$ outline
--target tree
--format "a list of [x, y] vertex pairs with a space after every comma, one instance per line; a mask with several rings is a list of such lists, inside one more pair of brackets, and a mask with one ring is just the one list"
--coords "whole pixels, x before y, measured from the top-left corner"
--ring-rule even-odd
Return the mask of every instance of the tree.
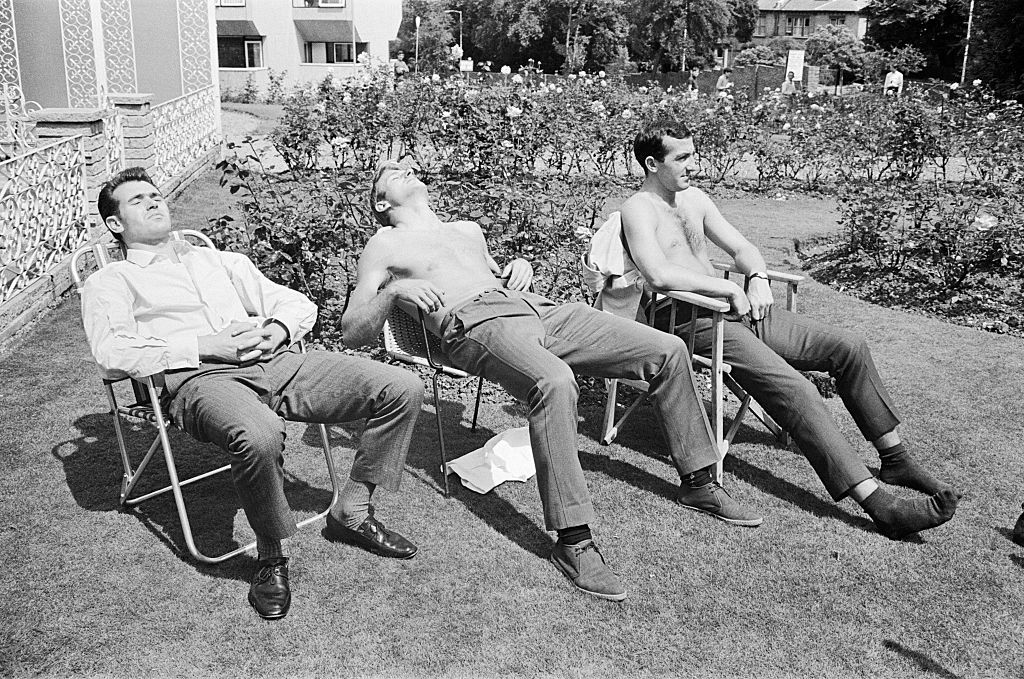
[[451, 14], [447, 12], [449, 3], [447, 0], [403, 0], [403, 18], [397, 38], [398, 48], [406, 53], [408, 59], [411, 63], [416, 54], [416, 27], [415, 20], [417, 16], [421, 19], [419, 30], [419, 70], [424, 71], [445, 70], [451, 62], [449, 48], [455, 41]]
[[738, 53], [733, 63], [736, 66], [743, 66], [755, 64], [778, 65], [785, 63], [776, 52], [769, 47], [764, 45], [756, 45], [743, 50]]
[[1005, 97], [1024, 98], [1024, 0], [977, 0], [969, 52], [968, 79], [980, 78]]
[[[698, 57], [695, 61], [709, 59], [718, 45], [726, 41], [733, 16], [729, 0], [640, 0], [631, 4], [629, 17], [633, 25], [630, 35], [630, 46], [639, 59], [649, 61], [655, 71], [686, 68], [682, 62], [684, 53]], [[684, 31], [690, 40], [684, 45]]]
[[[923, 72], [924, 76], [959, 80], [964, 41], [966, 34], [968, 0], [874, 0], [867, 6], [868, 22], [867, 38], [882, 48], [913, 46], [926, 55], [927, 63]], [[996, 0], [993, 5], [1004, 4]]]
[[920, 72], [927, 62], [925, 55], [915, 47], [908, 46], [899, 48], [872, 50], [866, 52], [863, 59], [862, 72], [866, 81], [879, 81], [883, 79], [890, 66], [895, 66], [901, 73], [910, 74]]
[[732, 24], [731, 26], [733, 35], [738, 42], [742, 43], [751, 41], [756, 26], [758, 14], [757, 0], [729, 0], [730, 9], [732, 17]]
[[807, 62], [811, 64], [837, 69], [837, 92], [842, 83], [843, 71], [858, 72], [862, 66], [865, 50], [863, 43], [846, 27], [828, 24], [818, 27], [808, 39], [805, 46]]

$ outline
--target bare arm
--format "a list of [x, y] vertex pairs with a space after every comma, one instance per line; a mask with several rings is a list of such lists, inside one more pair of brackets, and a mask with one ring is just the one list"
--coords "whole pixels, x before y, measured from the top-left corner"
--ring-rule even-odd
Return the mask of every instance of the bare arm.
[[344, 344], [352, 349], [372, 343], [380, 333], [392, 305], [397, 301], [404, 301], [429, 313], [440, 309], [443, 305], [443, 292], [430, 282], [417, 279], [396, 280], [384, 286], [390, 275], [388, 267], [387, 247], [373, 237], [366, 247], [358, 263], [357, 284], [350, 297], [346, 311], [342, 319], [342, 332]]
[[[732, 225], [725, 218], [707, 195], [700, 191], [699, 196], [703, 209], [705, 234], [734, 260], [736, 266], [749, 280], [746, 294], [750, 304], [750, 315], [753, 320], [761, 320], [773, 304], [773, 298], [766, 272], [767, 266], [759, 250]], [[764, 277], [750, 277], [752, 274], [763, 274]]]
[[741, 288], [731, 281], [692, 270], [669, 261], [666, 257], [657, 239], [656, 232], [659, 216], [655, 208], [643, 200], [630, 200], [621, 207], [622, 225], [632, 258], [647, 283], [656, 289], [688, 291], [709, 296], [727, 298], [737, 313], [746, 313], [745, 296]]

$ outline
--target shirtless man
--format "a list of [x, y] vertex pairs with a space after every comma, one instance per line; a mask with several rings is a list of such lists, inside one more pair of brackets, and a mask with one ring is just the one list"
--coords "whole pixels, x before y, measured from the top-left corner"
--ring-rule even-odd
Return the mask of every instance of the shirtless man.
[[[774, 307], [763, 257], [756, 248], [726, 220], [706, 194], [688, 182], [693, 165], [694, 141], [686, 125], [661, 122], [644, 126], [634, 140], [634, 154], [646, 173], [643, 185], [621, 208], [622, 229], [629, 253], [647, 283], [657, 289], [683, 290], [728, 299], [733, 313], [725, 328], [724, 358], [732, 367], [732, 375], [794, 438], [836, 502], [850, 495], [862, 506], [882, 533], [895, 539], [942, 524], [952, 517], [961, 494], [935, 479], [912, 459], [895, 429], [900, 420], [878, 374], [865, 341], [855, 334]], [[931, 496], [911, 501], [896, 498], [880, 486], [831, 418], [814, 386], [797, 370], [826, 370], [836, 379], [838, 392], [862, 433], [881, 454], [881, 481], [915, 489]], [[746, 277], [746, 289], [717, 275], [709, 259], [708, 238], [726, 252]], [[694, 352], [710, 352], [711, 320], [699, 318]]]
[[599, 377], [624, 377], [646, 380], [664, 422], [671, 456], [683, 480], [679, 501], [738, 525], [757, 526], [762, 519], [743, 510], [712, 478], [708, 470], [720, 459], [695, 385], [689, 356], [681, 339], [628, 320], [616, 318], [580, 303], [559, 305], [527, 291], [534, 276], [529, 262], [517, 258], [502, 268], [491, 258], [480, 226], [473, 222], [442, 222], [429, 206], [426, 188], [410, 170], [390, 161], [379, 166], [372, 183], [370, 200], [372, 212], [385, 227], [369, 240], [358, 264], [358, 282], [341, 323], [347, 346], [357, 347], [374, 341], [395, 302], [415, 314], [417, 307], [425, 312], [428, 328], [441, 338], [454, 365], [501, 384], [510, 394], [529, 405], [529, 427], [546, 527], [559, 535], [550, 560], [579, 590], [619, 602], [627, 595], [618, 577], [609, 569], [593, 541], [589, 526], [596, 517], [577, 454], [577, 386], [573, 370]]

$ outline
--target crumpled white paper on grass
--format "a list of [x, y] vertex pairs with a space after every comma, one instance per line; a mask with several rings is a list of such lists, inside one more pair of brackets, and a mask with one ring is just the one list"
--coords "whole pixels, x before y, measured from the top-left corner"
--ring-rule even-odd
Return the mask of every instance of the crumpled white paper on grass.
[[447, 468], [460, 476], [464, 486], [477, 493], [486, 494], [495, 487], [508, 480], [525, 481], [535, 475], [536, 471], [527, 426], [507, 430], [491, 438], [480, 448], [450, 462]]

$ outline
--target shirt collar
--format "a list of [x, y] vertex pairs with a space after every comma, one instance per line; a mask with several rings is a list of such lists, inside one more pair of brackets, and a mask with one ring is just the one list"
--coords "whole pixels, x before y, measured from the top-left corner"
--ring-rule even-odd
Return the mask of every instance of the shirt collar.
[[[158, 261], [167, 260], [166, 256], [146, 250], [129, 248], [126, 253], [125, 260], [144, 268]], [[182, 256], [188, 253], [193, 249], [189, 242], [181, 240], [172, 240], [170, 243], [171, 248], [177, 255]]]

